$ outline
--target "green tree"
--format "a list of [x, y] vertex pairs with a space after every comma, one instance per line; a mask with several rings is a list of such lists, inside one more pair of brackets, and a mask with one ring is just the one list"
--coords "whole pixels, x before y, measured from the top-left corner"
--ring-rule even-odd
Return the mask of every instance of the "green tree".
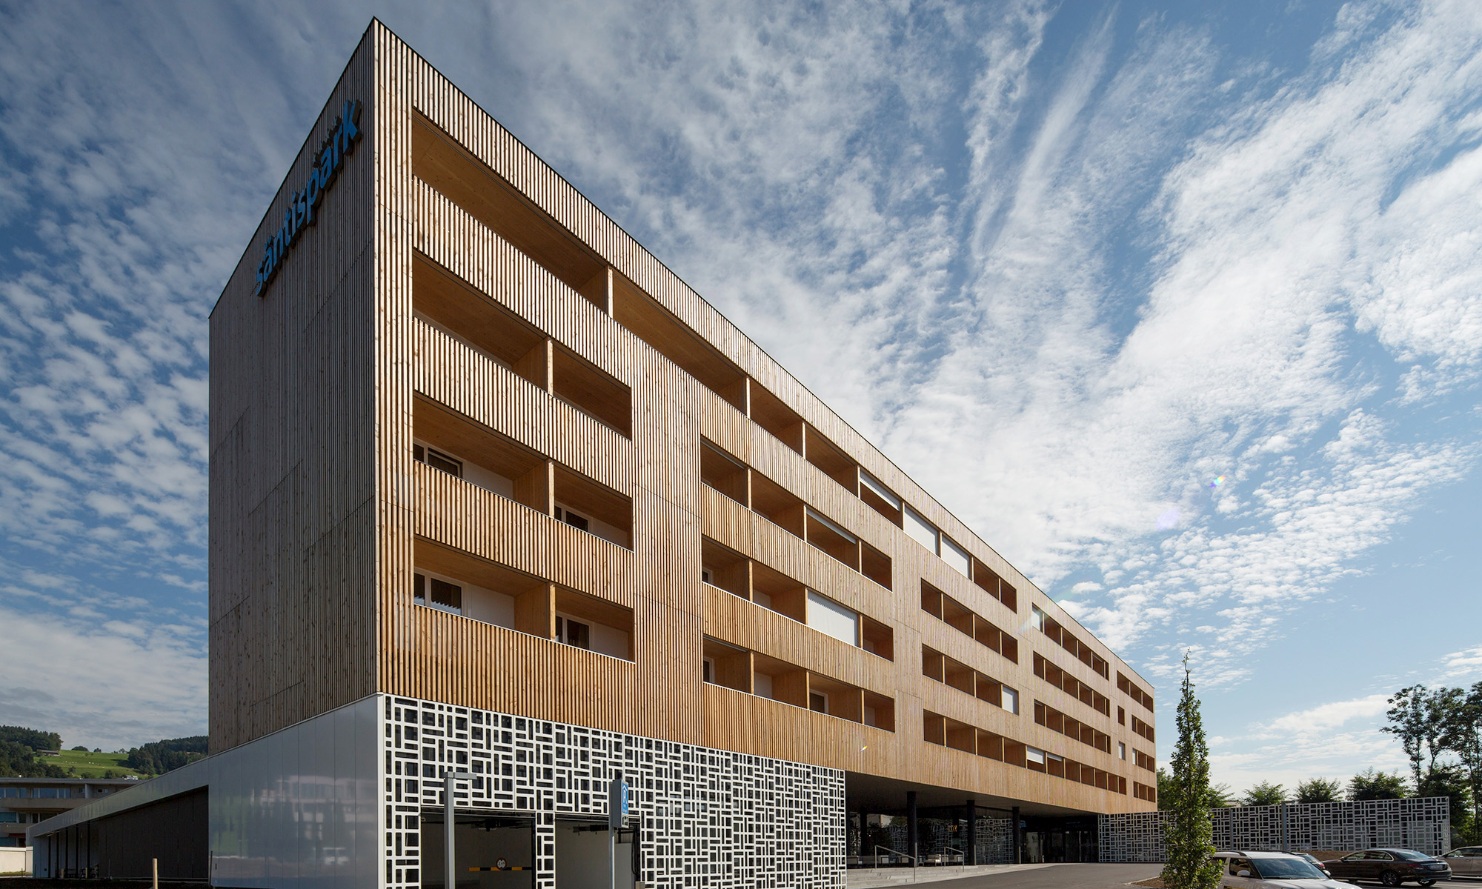
[[1457, 728], [1453, 734], [1454, 749], [1467, 776], [1467, 784], [1472, 805], [1471, 816], [1471, 830], [1465, 841], [1473, 844], [1482, 840], [1482, 682], [1477, 682], [1469, 689], [1458, 704]]
[[1248, 806], [1260, 806], [1279, 805], [1287, 802], [1286, 794], [1282, 785], [1263, 781], [1249, 789], [1241, 801], [1241, 805]]
[[1339, 781], [1320, 778], [1313, 778], [1306, 781], [1299, 782], [1296, 788], [1294, 801], [1298, 803], [1317, 803], [1336, 802], [1342, 799], [1342, 785]]
[[1164, 806], [1168, 814], [1164, 822], [1166, 853], [1161, 879], [1167, 889], [1217, 889], [1220, 877], [1220, 866], [1210, 857], [1215, 850], [1212, 844], [1213, 825], [1210, 810], [1209, 755], [1198, 700], [1195, 696], [1189, 665], [1189, 656], [1186, 652], [1183, 662], [1185, 674], [1176, 715], [1177, 739], [1171, 762], [1171, 775], [1166, 787], [1170, 797]]
[[59, 734], [44, 732], [19, 726], [3, 725], [0, 729], [0, 741], [16, 742], [37, 752], [61, 749], [62, 740]]
[[1468, 779], [1464, 769], [1456, 765], [1443, 765], [1432, 768], [1417, 788], [1416, 797], [1448, 797], [1450, 806], [1452, 831], [1459, 837], [1469, 837], [1472, 832], [1471, 796]]
[[208, 740], [207, 736], [193, 736], [185, 738], [169, 739], [149, 743], [129, 750], [125, 763], [128, 767], [140, 772], [157, 775], [179, 768], [189, 763], [202, 758], [207, 754]]
[[1350, 780], [1348, 788], [1348, 800], [1355, 801], [1390, 799], [1400, 799], [1405, 797], [1407, 789], [1404, 778], [1397, 773], [1377, 772], [1372, 768], [1357, 774]]
[[1386, 714], [1389, 723], [1380, 730], [1398, 737], [1410, 762], [1412, 782], [1418, 787], [1426, 774], [1434, 769], [1438, 758], [1447, 748], [1459, 728], [1455, 725], [1454, 710], [1462, 704], [1462, 692], [1458, 689], [1441, 689], [1433, 692], [1424, 685], [1415, 685], [1400, 690], [1388, 699], [1390, 707]]

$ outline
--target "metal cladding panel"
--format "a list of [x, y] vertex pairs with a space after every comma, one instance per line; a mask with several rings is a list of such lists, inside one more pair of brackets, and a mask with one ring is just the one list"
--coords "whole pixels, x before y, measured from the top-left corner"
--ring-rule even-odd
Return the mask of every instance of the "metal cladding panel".
[[211, 758], [210, 825], [214, 885], [274, 889], [299, 886], [368, 887], [380, 885], [378, 733], [373, 720], [380, 701], [374, 695]]

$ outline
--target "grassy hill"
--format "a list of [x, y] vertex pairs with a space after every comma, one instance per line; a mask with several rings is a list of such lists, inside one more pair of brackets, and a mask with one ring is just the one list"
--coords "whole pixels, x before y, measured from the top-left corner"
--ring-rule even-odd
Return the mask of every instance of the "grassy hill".
[[93, 778], [104, 778], [107, 772], [112, 771], [115, 777], [150, 777], [149, 775], [137, 772], [125, 766], [122, 762], [127, 758], [127, 753], [100, 753], [64, 750], [55, 756], [39, 756], [41, 762], [57, 766], [68, 772], [68, 777]]

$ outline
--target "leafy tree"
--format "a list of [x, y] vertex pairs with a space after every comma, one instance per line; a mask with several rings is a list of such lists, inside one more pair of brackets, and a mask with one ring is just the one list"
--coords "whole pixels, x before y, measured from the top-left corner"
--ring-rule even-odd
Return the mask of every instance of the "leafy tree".
[[1189, 656], [1186, 652], [1183, 662], [1185, 674], [1176, 715], [1177, 740], [1171, 762], [1171, 775], [1167, 785], [1169, 796], [1164, 808], [1169, 812], [1164, 824], [1167, 852], [1161, 878], [1167, 889], [1216, 889], [1220, 879], [1220, 867], [1213, 859], [1211, 804], [1208, 751], [1199, 708], [1190, 674]]
[[1350, 780], [1348, 788], [1348, 800], [1355, 801], [1390, 799], [1400, 799], [1405, 797], [1407, 789], [1404, 778], [1397, 773], [1377, 772], [1372, 768], [1357, 774]]
[[1286, 794], [1282, 785], [1263, 781], [1249, 789], [1241, 800], [1241, 805], [1248, 806], [1259, 806], [1280, 805], [1287, 801]]
[[65, 777], [65, 772], [56, 765], [41, 762], [36, 756], [35, 749], [29, 746], [13, 740], [0, 740], [0, 776], [27, 777]]
[[19, 726], [3, 725], [0, 729], [0, 741], [6, 741], [18, 743], [36, 752], [61, 750], [62, 740], [59, 734], [43, 732]]
[[187, 738], [168, 739], [152, 742], [129, 750], [125, 763], [128, 767], [140, 772], [157, 775], [179, 768], [207, 755], [208, 740], [206, 736], [192, 736]]
[[1398, 737], [1411, 764], [1412, 782], [1418, 787], [1426, 775], [1435, 768], [1438, 757], [1449, 747], [1460, 727], [1456, 725], [1455, 710], [1463, 702], [1460, 689], [1441, 689], [1433, 692], [1423, 685], [1414, 685], [1401, 690], [1388, 699], [1390, 707], [1386, 715], [1389, 723], [1380, 730]]
[[1471, 816], [1471, 832], [1466, 841], [1474, 843], [1482, 839], [1482, 682], [1477, 682], [1469, 689], [1458, 705], [1458, 726], [1453, 736], [1454, 749], [1467, 775], [1467, 783], [1472, 805]]
[[71, 751], [76, 752], [81, 752], [86, 753], [89, 749], [82, 745], [78, 745], [70, 748]]
[[1342, 800], [1342, 786], [1339, 781], [1320, 778], [1314, 778], [1298, 783], [1295, 793], [1295, 803], [1319, 803], [1336, 802]]
[[1460, 837], [1470, 836], [1472, 824], [1469, 781], [1464, 769], [1456, 765], [1446, 766], [1442, 765], [1432, 769], [1418, 787], [1416, 795], [1420, 797], [1448, 797], [1450, 806], [1452, 831]]

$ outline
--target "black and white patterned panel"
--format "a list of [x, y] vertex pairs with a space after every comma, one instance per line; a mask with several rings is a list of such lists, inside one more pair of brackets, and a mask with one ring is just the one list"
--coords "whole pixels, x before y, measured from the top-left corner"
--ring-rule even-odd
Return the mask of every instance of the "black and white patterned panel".
[[[1219, 849], [1318, 851], [1344, 851], [1383, 846], [1410, 848], [1430, 854], [1439, 854], [1447, 849], [1450, 836], [1449, 801], [1445, 796], [1428, 798], [1221, 808], [1212, 811], [1213, 843]], [[1102, 862], [1162, 862], [1165, 848], [1161, 812], [1101, 816], [1099, 820], [1099, 857]]]
[[458, 808], [530, 814], [535, 820], [535, 885], [540, 889], [555, 888], [555, 816], [606, 817], [608, 782], [620, 771], [630, 785], [630, 811], [638, 822], [642, 881], [646, 887], [795, 887], [844, 888], [844, 777], [841, 771], [414, 699], [386, 698], [387, 889], [419, 886], [420, 812], [443, 806], [441, 774], [448, 768], [477, 775], [454, 795]]

